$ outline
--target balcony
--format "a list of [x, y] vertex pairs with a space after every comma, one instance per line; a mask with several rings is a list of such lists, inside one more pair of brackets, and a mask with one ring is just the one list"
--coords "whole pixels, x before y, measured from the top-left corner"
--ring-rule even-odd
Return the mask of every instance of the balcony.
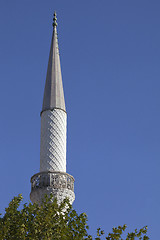
[[31, 192], [35, 191], [36, 190], [48, 187], [50, 187], [54, 189], [66, 189], [70, 190], [74, 192], [74, 178], [70, 175], [66, 173], [62, 172], [41, 172], [32, 176], [31, 181]]

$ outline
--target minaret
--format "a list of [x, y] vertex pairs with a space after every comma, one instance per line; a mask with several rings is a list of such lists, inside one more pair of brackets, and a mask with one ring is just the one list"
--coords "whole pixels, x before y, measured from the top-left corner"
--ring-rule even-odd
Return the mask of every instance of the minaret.
[[56, 197], [59, 203], [65, 199], [66, 197], [69, 198], [71, 205], [75, 199], [74, 188], [74, 178], [66, 172], [66, 133], [67, 117], [65, 105], [60, 61], [58, 44], [57, 33], [57, 20], [56, 13], [54, 13], [53, 24], [53, 32], [50, 51], [47, 73], [44, 93], [43, 104], [41, 114], [41, 132], [40, 155], [40, 172], [36, 174], [31, 177], [31, 191], [30, 198], [32, 202], [41, 202], [41, 200], [44, 196], [46, 194], [50, 195], [52, 193], [54, 198]]

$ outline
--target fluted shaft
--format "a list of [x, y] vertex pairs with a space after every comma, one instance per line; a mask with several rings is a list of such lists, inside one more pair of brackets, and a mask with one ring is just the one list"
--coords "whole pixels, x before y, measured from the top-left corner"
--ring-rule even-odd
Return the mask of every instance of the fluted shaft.
[[60, 109], [53, 109], [52, 111], [50, 110], [44, 111], [41, 116], [41, 135], [40, 156], [40, 172], [47, 171], [53, 172], [52, 171], [66, 172], [66, 123], [67, 113]]

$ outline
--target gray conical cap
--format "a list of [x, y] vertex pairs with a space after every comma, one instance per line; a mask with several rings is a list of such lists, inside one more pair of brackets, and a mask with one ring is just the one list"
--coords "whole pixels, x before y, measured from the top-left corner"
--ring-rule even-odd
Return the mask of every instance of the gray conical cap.
[[63, 110], [66, 111], [65, 104], [64, 96], [62, 79], [59, 52], [57, 36], [57, 32], [56, 25], [57, 27], [56, 18], [56, 14], [54, 14], [55, 19], [54, 17], [55, 22], [53, 24], [53, 32], [51, 44], [49, 59], [47, 73], [46, 81], [45, 86], [43, 102], [42, 112], [46, 110], [53, 110], [54, 108], [58, 108]]

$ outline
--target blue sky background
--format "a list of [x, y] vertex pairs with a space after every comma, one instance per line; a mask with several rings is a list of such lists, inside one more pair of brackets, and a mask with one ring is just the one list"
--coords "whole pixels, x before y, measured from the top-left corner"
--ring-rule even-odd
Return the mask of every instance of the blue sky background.
[[56, 0], [13, 0], [0, 0], [0, 7], [0, 145], [0, 212], [4, 213], [5, 208], [13, 196], [23, 193], [24, 202], [29, 202], [30, 184], [30, 177], [39, 171], [40, 159], [40, 116], [52, 31], [52, 25], [53, 11], [57, 10], [58, 20], [58, 35], [64, 87], [68, 118], [67, 155], [67, 172], [75, 177], [75, 186], [76, 200], [73, 207], [79, 212], [86, 212], [89, 218], [90, 232], [94, 234], [99, 226], [109, 232], [113, 226], [125, 224], [129, 225], [129, 230], [146, 225], [149, 227], [149, 234], [152, 240], [157, 240], [159, 235], [160, 217], [160, 65], [160, 1], [156, 0], [87, 0], [76, 1]]

